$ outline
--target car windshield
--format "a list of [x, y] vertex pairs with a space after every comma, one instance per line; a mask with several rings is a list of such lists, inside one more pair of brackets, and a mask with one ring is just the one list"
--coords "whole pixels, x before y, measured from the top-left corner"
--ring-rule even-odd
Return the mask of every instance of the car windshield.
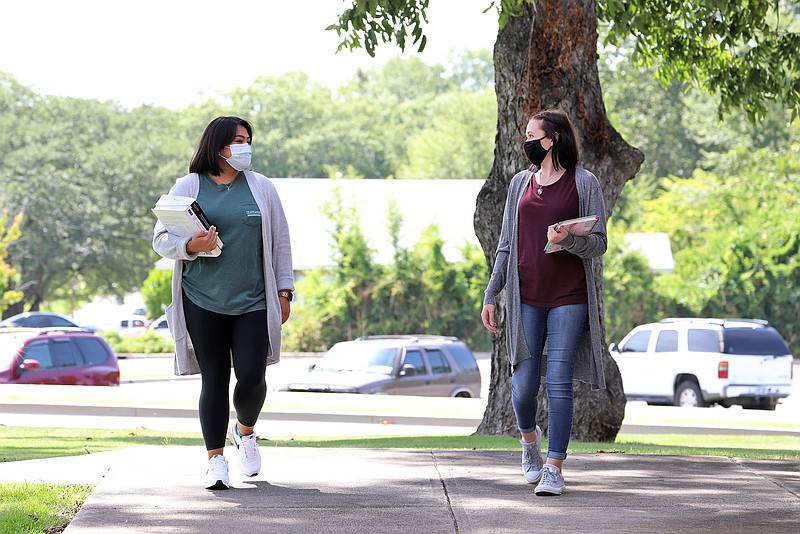
[[25, 339], [32, 337], [35, 334], [28, 333], [17, 332], [13, 333], [5, 333], [0, 336], [0, 370], [8, 368], [12, 362]]
[[344, 371], [353, 371], [389, 375], [393, 371], [397, 349], [390, 347], [377, 347], [355, 343], [336, 344], [320, 361], [314, 370], [339, 372]]
[[790, 354], [790, 350], [778, 332], [772, 328], [757, 329], [745, 328], [725, 328], [723, 332], [724, 339], [725, 353], [730, 354], [753, 355], [783, 355]]

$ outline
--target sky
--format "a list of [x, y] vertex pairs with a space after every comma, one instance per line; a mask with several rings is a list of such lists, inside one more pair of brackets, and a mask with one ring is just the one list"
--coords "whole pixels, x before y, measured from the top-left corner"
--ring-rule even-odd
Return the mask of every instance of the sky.
[[[305, 71], [311, 79], [333, 89], [349, 80], [358, 68], [372, 68], [399, 54], [397, 46], [379, 47], [374, 59], [364, 51], [335, 53], [341, 39], [332, 31], [325, 30], [350, 3], [340, 0], [240, 0], [231, 3], [216, 0], [30, 0], [2, 2], [3, 29], [0, 33], [0, 71], [13, 75], [19, 82], [40, 94], [115, 101], [129, 108], [149, 104], [179, 109], [237, 87], [245, 87], [260, 76], [277, 76], [290, 71]], [[497, 34], [497, 16], [493, 10], [483, 13], [491, 0], [431, 0], [428, 12], [427, 47], [419, 57], [428, 63], [443, 63], [452, 50], [492, 48]]]

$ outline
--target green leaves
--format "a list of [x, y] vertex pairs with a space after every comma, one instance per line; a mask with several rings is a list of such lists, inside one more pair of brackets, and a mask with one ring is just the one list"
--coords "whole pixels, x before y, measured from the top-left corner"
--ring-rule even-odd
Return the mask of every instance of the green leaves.
[[395, 42], [401, 50], [405, 50], [407, 36], [409, 32], [419, 52], [424, 50], [427, 40], [422, 31], [423, 24], [427, 23], [426, 12], [429, 0], [413, 0], [408, 2], [393, 0], [353, 0], [351, 7], [342, 12], [337, 21], [326, 29], [336, 31], [339, 36], [344, 37], [337, 50], [364, 48], [370, 56], [374, 57], [376, 47], [382, 43]]
[[800, 37], [796, 15], [797, 4], [760, 0], [745, 2], [721, 2], [714, 0], [693, 1], [635, 0], [598, 0], [598, 20], [610, 24], [605, 44], [620, 45], [631, 35], [635, 43], [635, 56], [643, 65], [656, 67], [659, 78], [666, 84], [672, 81], [693, 81], [720, 97], [720, 115], [738, 107], [745, 110], [753, 121], [763, 119], [770, 101], [780, 102], [796, 116], [800, 111]]
[[800, 171], [794, 151], [778, 152], [766, 149], [753, 151], [738, 149], [730, 153], [727, 166], [716, 173], [697, 171], [691, 180], [672, 180], [667, 183], [665, 192], [657, 198], [644, 203], [640, 224], [651, 231], [665, 231], [670, 234], [676, 263], [675, 271], [658, 279], [657, 293], [683, 306], [695, 316], [750, 317], [769, 320], [786, 338], [795, 353], [800, 347], [800, 330], [795, 319], [800, 315], [800, 290], [796, 283], [800, 274], [800, 209], [796, 202], [800, 192], [795, 175]]

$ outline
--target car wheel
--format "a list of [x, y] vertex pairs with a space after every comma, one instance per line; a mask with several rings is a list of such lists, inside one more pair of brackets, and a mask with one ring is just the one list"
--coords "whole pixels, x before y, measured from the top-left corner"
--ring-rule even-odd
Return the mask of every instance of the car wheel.
[[455, 398], [471, 398], [471, 395], [467, 392], [462, 391], [462, 392], [457, 393], [455, 396]]
[[703, 399], [699, 386], [695, 382], [689, 381], [684, 381], [677, 387], [675, 395], [675, 405], [683, 407], [706, 407], [707, 403]]

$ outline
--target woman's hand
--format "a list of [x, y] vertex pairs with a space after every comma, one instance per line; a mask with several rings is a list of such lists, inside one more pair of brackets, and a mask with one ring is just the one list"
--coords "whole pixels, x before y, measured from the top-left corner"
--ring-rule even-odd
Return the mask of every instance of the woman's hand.
[[186, 248], [186, 252], [190, 254], [194, 254], [202, 252], [212, 252], [217, 245], [217, 240], [218, 234], [215, 226], [211, 226], [208, 230], [202, 230], [195, 234], [187, 243]]
[[496, 333], [497, 331], [497, 325], [495, 315], [495, 310], [496, 306], [492, 304], [487, 304], [483, 306], [481, 314], [481, 318], [484, 326], [491, 332]]
[[282, 317], [281, 320], [281, 324], [284, 324], [289, 318], [291, 310], [291, 303], [288, 298], [279, 296], [279, 300], [281, 309], [281, 313]]
[[547, 230], [547, 238], [550, 243], [558, 243], [564, 240], [569, 234], [567, 230], [563, 228], [556, 229], [556, 224], [549, 226]]

